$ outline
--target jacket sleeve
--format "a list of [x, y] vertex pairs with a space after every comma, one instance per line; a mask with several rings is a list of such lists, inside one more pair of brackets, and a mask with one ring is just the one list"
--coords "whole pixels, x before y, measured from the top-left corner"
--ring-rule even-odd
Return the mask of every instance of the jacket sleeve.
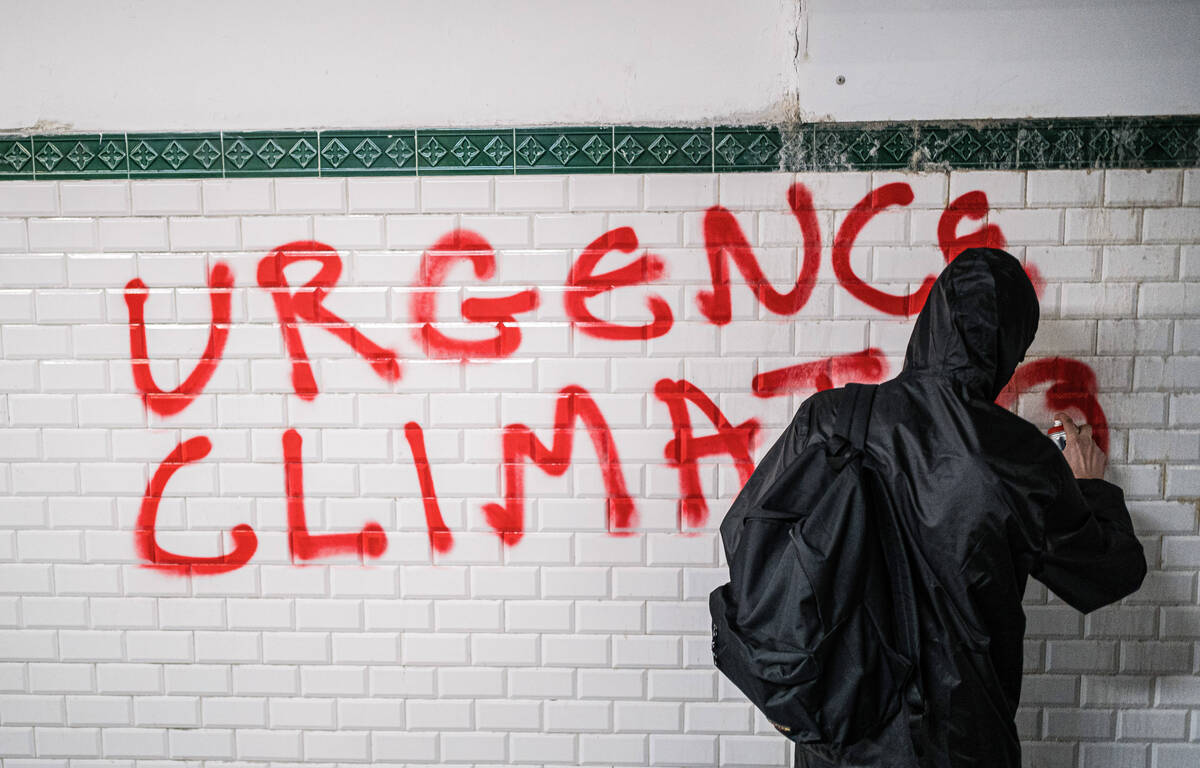
[[1094, 479], [1077, 480], [1067, 472], [1055, 501], [1046, 512], [1043, 545], [1035, 560], [1031, 574], [1078, 611], [1087, 613], [1125, 597], [1139, 588], [1147, 572], [1147, 566], [1142, 545], [1136, 536], [1121, 488], [1104, 480]]

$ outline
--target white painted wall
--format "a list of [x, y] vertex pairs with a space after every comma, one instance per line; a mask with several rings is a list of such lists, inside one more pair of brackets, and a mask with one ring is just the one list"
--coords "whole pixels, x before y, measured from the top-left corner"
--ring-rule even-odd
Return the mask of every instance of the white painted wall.
[[1200, 4], [1192, 0], [1144, 0], [1140, 2], [1011, 0], [810, 0], [802, 5], [794, 0], [516, 0], [500, 3], [481, 0], [357, 0], [335, 3], [312, 0], [216, 0], [198, 3], [101, 0], [0, 1], [0, 129], [116, 130], [282, 129], [288, 128], [760, 122], [781, 119], [795, 106], [806, 119], [858, 120], [986, 118], [1200, 113]]
[[806, 117], [839, 121], [1182, 114], [1200, 113], [1200, 2], [1187, 0], [890, 0], [810, 0], [804, 54], [797, 68], [800, 103]]
[[26, 127], [40, 120], [61, 121], [74, 130], [177, 130], [324, 127], [386, 127], [698, 121], [758, 116], [789, 91], [797, 12], [788, 0], [626, 0], [599, 2], [454, 0], [355, 0], [333, 3], [316, 0], [219, 0], [186, 4], [134, 1], [21, 3], [2, 0], [9, 7], [0, 18], [0, 128]]

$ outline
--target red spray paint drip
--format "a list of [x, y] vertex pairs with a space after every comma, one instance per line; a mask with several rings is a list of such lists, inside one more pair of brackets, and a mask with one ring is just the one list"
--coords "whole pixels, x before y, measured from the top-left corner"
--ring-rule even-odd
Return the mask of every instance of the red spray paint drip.
[[[388, 381], [397, 381], [402, 374], [395, 351], [381, 347], [340, 317], [324, 307], [323, 302], [329, 290], [333, 288], [340, 276], [342, 265], [338, 252], [330, 246], [316, 241], [295, 241], [276, 248], [258, 262], [257, 279], [260, 286], [270, 291], [275, 305], [287, 351], [292, 361], [292, 377], [294, 390], [302, 399], [313, 400], [318, 390], [299, 330], [301, 322], [312, 323], [332, 333], [365, 358], [378, 375]], [[321, 268], [302, 288], [294, 291], [289, 287], [284, 272], [286, 267], [304, 261], [316, 262]]]
[[[470, 358], [502, 358], [510, 355], [520, 346], [521, 334], [515, 315], [531, 311], [540, 304], [536, 289], [528, 289], [505, 297], [474, 297], [465, 299], [461, 306], [461, 316], [470, 322], [494, 324], [498, 334], [491, 338], [472, 340], [454, 339], [434, 327], [436, 291], [428, 290], [414, 292], [409, 312], [413, 322], [419, 324], [414, 336], [429, 358], [457, 358], [465, 361]], [[456, 261], [469, 261], [477, 278], [488, 279], [494, 275], [496, 267], [495, 252], [487, 240], [475, 232], [457, 229], [438, 239], [422, 256], [419, 278], [419, 285], [427, 289], [440, 286]]]
[[[739, 489], [753, 473], [754, 463], [750, 454], [761, 426], [756, 419], [749, 419], [734, 427], [713, 401], [700, 388], [685, 380], [662, 379], [655, 384], [655, 396], [668, 407], [675, 436], [664, 445], [664, 455], [668, 462], [678, 470], [680, 487], [680, 529], [703, 526], [708, 518], [708, 508], [702, 489], [697, 460], [707, 456], [727, 455], [732, 458], [740, 480]], [[689, 402], [696, 406], [716, 429], [717, 434], [695, 437], [687, 406]]]
[[440, 553], [449, 552], [453, 546], [453, 535], [445, 523], [441, 513], [428, 460], [422, 429], [416, 421], [409, 421], [404, 426], [405, 436], [413, 455], [422, 495], [422, 500], [425, 512], [427, 530], [432, 551]]
[[198, 436], [179, 443], [158, 466], [145, 491], [135, 530], [135, 549], [145, 565], [179, 575], [198, 575], [215, 574], [235, 570], [248, 562], [257, 549], [257, 538], [251, 526], [242, 523], [232, 528], [233, 550], [223, 555], [204, 557], [182, 555], [167, 551], [158, 545], [156, 538], [157, 513], [163, 492], [174, 473], [189, 463], [200, 461], [210, 453], [212, 445], [208, 437]]
[[751, 388], [756, 396], [764, 398], [785, 395], [792, 392], [813, 389], [820, 391], [843, 385], [849, 382], [876, 383], [883, 380], [887, 372], [887, 363], [882, 351], [876, 348], [869, 348], [861, 352], [833, 356], [760, 373], [752, 379]]
[[207, 344], [192, 372], [173, 390], [164, 393], [155, 383], [150, 368], [144, 310], [148, 295], [145, 283], [136, 277], [125, 286], [124, 300], [128, 309], [132, 371], [134, 382], [142, 396], [144, 404], [148, 409], [162, 416], [174, 415], [188, 406], [203, 390], [219, 365], [228, 336], [231, 317], [231, 292], [234, 282], [232, 271], [223, 263], [217, 263], [211, 271], [208, 280], [211, 315]]
[[319, 534], [310, 533], [307, 525], [303, 484], [302, 439], [296, 429], [287, 429], [282, 438], [283, 448], [289, 541], [290, 551], [294, 561], [305, 561], [336, 554], [355, 553], [362, 559], [378, 557], [384, 553], [387, 547], [387, 540], [382, 528], [377, 522], [369, 522], [357, 533], [350, 532]]
[[612, 323], [595, 317], [586, 306], [586, 300], [618, 287], [635, 285], [656, 280], [665, 275], [665, 264], [659, 256], [647, 253], [625, 266], [597, 275], [593, 271], [603, 255], [612, 252], [632, 253], [638, 246], [638, 238], [631, 227], [621, 227], [605, 233], [588, 245], [572, 265], [566, 284], [568, 290], [564, 295], [565, 311], [579, 331], [591, 337], [614, 340], [650, 339], [662, 336], [669, 332], [673, 324], [673, 317], [670, 307], [660, 296], [652, 295], [645, 299], [653, 320], [649, 323], [639, 326], [628, 326]]
[[625, 533], [635, 523], [636, 511], [633, 499], [629, 496], [615, 443], [610, 430], [600, 410], [586, 389], [576, 384], [561, 388], [555, 408], [552, 444], [547, 447], [525, 424], [509, 424], [504, 429], [502, 440], [504, 504], [488, 503], [483, 508], [485, 517], [506, 545], [514, 545], [522, 539], [524, 528], [524, 476], [526, 459], [532, 461], [543, 471], [553, 476], [562, 476], [570, 466], [574, 437], [574, 425], [577, 420], [584, 423], [600, 463], [602, 476], [607, 493], [609, 532], [615, 534]]

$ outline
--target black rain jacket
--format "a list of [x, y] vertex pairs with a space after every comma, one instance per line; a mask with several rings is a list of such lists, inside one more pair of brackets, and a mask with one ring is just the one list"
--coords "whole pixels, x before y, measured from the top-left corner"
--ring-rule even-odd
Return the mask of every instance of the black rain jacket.
[[[914, 744], [905, 710], [871, 742], [858, 745], [849, 766], [1020, 768], [1020, 746], [1014, 719], [1020, 698], [1025, 622], [1022, 599], [1030, 575], [1084, 614], [1124, 597], [1139, 588], [1147, 569], [1142, 546], [1135, 536], [1121, 488], [1102, 480], [1076, 480], [1060, 450], [1039, 428], [994, 403], [1035, 337], [1039, 312], [1037, 295], [1017, 259], [1001, 250], [978, 248], [964, 251], [942, 271], [914, 325], [901, 374], [878, 387], [866, 443], [895, 504], [896, 527], [913, 571], [920, 626], [920, 672], [925, 704], [922, 732]], [[817, 393], [802, 403], [788, 428], [763, 459], [753, 481], [769, 486], [776, 473], [810, 444], [830, 438], [842, 388]], [[797, 746], [797, 765], [832, 765], [809, 756]]]

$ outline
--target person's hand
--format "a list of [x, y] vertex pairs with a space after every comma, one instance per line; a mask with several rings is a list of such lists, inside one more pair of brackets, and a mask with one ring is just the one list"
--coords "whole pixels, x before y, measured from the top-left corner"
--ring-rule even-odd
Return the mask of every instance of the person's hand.
[[1092, 427], [1088, 423], [1079, 428], [1065, 412], [1054, 413], [1054, 418], [1062, 422], [1064, 428], [1066, 443], [1063, 453], [1076, 479], [1103, 479], [1108, 457], [1097, 445], [1092, 438]]

